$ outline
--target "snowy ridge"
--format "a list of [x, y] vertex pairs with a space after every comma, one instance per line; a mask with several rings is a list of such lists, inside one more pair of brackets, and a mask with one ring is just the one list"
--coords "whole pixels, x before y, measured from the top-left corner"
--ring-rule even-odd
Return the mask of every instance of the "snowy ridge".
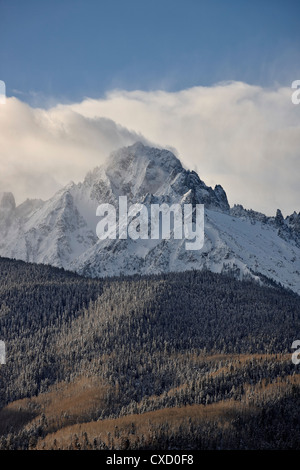
[[[295, 212], [284, 219], [279, 209], [274, 217], [268, 217], [263, 214], [245, 209], [239, 204], [230, 209], [225, 191], [219, 184], [213, 189], [207, 186], [194, 171], [184, 169], [179, 160], [170, 151], [147, 147], [140, 143], [113, 152], [104, 165], [88, 173], [83, 182], [78, 184], [70, 183], [47, 201], [29, 200], [17, 207], [12, 193], [0, 193], [0, 255], [32, 262], [49, 264], [70, 269], [89, 276], [113, 276], [123, 274], [145, 274], [206, 268], [215, 272], [232, 272], [240, 279], [248, 276], [258, 279], [262, 275], [300, 294], [300, 214]], [[96, 216], [96, 207], [102, 203], [111, 203], [118, 207], [118, 196], [127, 196], [129, 204], [138, 202], [147, 205], [154, 203], [205, 204], [205, 245], [200, 251], [186, 251], [185, 240], [130, 240], [99, 240], [96, 235], [96, 226], [99, 220]]]

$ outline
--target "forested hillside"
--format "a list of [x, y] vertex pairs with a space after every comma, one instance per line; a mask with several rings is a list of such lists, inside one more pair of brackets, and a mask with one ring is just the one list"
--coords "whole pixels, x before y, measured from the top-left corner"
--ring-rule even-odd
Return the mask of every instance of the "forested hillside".
[[300, 448], [299, 414], [300, 396], [300, 367], [292, 363], [292, 342], [300, 337], [300, 297], [279, 287], [262, 287], [253, 281], [238, 281], [231, 277], [202, 270], [143, 277], [88, 279], [60, 269], [1, 258], [0, 263], [0, 339], [5, 341], [7, 361], [0, 368], [0, 449], [117, 449]]

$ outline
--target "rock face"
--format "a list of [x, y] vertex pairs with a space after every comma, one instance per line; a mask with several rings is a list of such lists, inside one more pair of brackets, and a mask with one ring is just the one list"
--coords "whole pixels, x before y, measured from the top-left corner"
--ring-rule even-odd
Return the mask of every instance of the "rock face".
[[[32, 262], [49, 264], [70, 269], [89, 276], [108, 276], [139, 273], [144, 274], [192, 269], [209, 269], [215, 272], [232, 272], [239, 278], [250, 276], [263, 279], [268, 278], [300, 294], [300, 215], [295, 212], [284, 219], [280, 211], [272, 218], [238, 205], [230, 209], [224, 189], [219, 184], [213, 189], [204, 183], [195, 172], [183, 168], [179, 160], [170, 151], [147, 147], [139, 143], [121, 149], [109, 156], [106, 163], [87, 174], [83, 182], [78, 184], [70, 183], [47, 201], [29, 200], [17, 207], [11, 193], [0, 193], [0, 255]], [[112, 239], [99, 240], [95, 229], [100, 218], [95, 215], [98, 204], [109, 203], [118, 208], [119, 196], [127, 196], [128, 204], [140, 203], [148, 207], [152, 204], [205, 204], [205, 241], [202, 250], [185, 250], [185, 239], [153, 240]]]

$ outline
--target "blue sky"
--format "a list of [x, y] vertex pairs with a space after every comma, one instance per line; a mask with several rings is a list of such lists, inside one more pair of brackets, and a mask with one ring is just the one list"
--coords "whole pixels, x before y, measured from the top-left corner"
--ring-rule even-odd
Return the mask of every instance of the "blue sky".
[[0, 78], [6, 82], [8, 96], [16, 96], [32, 105], [44, 105], [58, 101], [67, 103], [80, 100], [87, 96], [96, 98], [102, 96], [110, 89], [143, 90], [157, 90], [176, 91], [199, 85], [208, 86], [220, 81], [237, 80], [264, 86], [282, 85], [289, 86], [292, 81], [300, 77], [300, 0], [238, 0], [212, 0], [208, 1], [194, 0], [50, 0], [0, 0]]

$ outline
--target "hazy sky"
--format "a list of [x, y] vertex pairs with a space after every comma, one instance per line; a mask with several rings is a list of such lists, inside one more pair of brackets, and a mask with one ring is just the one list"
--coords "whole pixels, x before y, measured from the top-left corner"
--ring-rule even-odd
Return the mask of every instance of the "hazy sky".
[[279, 206], [285, 214], [299, 209], [300, 107], [291, 103], [291, 83], [300, 78], [300, 2], [296, 0], [225, 1], [177, 0], [94, 0], [0, 0], [0, 80], [5, 80], [8, 99], [5, 105], [0, 105], [0, 191], [13, 190], [19, 203], [26, 197], [48, 197], [67, 181], [83, 179], [85, 172], [101, 162], [112, 149], [143, 139], [161, 146], [174, 147], [186, 167], [194, 168], [208, 185], [223, 184], [231, 204], [240, 202], [246, 206], [272, 214]]

